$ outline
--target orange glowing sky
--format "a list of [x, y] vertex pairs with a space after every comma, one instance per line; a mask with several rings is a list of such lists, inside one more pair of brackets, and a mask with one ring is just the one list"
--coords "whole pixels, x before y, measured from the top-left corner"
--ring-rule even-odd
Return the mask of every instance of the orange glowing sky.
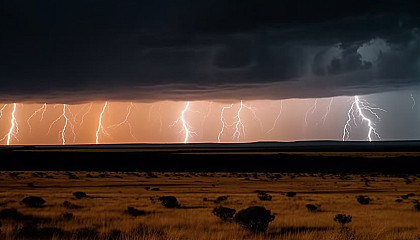
[[[184, 143], [185, 134], [183, 122], [179, 119], [188, 102], [160, 101], [151, 103], [131, 102], [108, 102], [102, 117], [102, 127], [98, 125], [105, 101], [81, 104], [66, 105], [66, 116], [63, 115], [64, 104], [47, 104], [44, 110], [43, 104], [17, 103], [15, 116], [18, 127], [10, 138], [10, 145], [45, 144], [91, 144], [96, 142], [96, 133], [98, 138], [98, 143], [104, 144], [115, 143]], [[185, 123], [190, 132], [187, 142], [224, 142], [283, 141], [310, 140], [341, 140], [343, 135], [343, 127], [348, 117], [347, 112], [351, 104], [352, 97], [337, 97], [333, 98], [273, 100], [263, 100], [243, 101], [243, 107], [240, 113], [240, 118], [244, 128], [238, 122], [238, 112], [241, 106], [240, 101], [227, 102], [207, 101], [191, 101], [188, 108], [184, 114]], [[13, 104], [0, 104], [0, 110], [4, 107], [0, 121], [0, 137], [6, 136], [0, 144], [6, 144], [11, 125]], [[350, 140], [366, 140], [367, 124], [358, 120], [357, 125], [352, 129]], [[225, 107], [223, 118], [226, 123], [222, 133], [221, 111]], [[374, 118], [379, 133], [381, 133], [380, 122]], [[67, 116], [67, 127], [64, 128]], [[379, 112], [380, 117], [385, 113]], [[235, 133], [237, 125], [239, 130]]]

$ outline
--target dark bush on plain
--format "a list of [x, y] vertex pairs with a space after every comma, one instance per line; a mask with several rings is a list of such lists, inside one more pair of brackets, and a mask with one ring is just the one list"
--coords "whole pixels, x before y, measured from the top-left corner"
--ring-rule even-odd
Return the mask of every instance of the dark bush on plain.
[[0, 212], [0, 219], [8, 219], [17, 220], [22, 218], [23, 216], [23, 214], [17, 211], [17, 210], [13, 208], [10, 208], [6, 209], [2, 209]]
[[121, 231], [117, 229], [114, 229], [110, 231], [108, 238], [108, 240], [115, 240], [120, 239], [121, 233], [122, 233]]
[[234, 209], [223, 207], [216, 207], [218, 208], [214, 208], [212, 212], [213, 214], [223, 220], [223, 221], [232, 220], [236, 212], [236, 210]]
[[63, 219], [66, 220], [70, 220], [74, 218], [74, 215], [71, 213], [66, 212], [62, 214]]
[[83, 208], [83, 207], [72, 203], [68, 201], [64, 201], [63, 204], [64, 207], [68, 209], [79, 209]]
[[150, 191], [160, 191], [160, 188], [154, 187], [156, 188], [151, 188]]
[[272, 196], [268, 194], [265, 192], [258, 192], [257, 197], [262, 201], [270, 201], [272, 200]]
[[308, 211], [314, 212], [318, 211], [318, 206], [311, 204], [306, 204], [306, 207]]
[[341, 214], [337, 214], [334, 218], [333, 220], [338, 223], [341, 224], [342, 227], [344, 227], [344, 225], [351, 222], [352, 220], [352, 216], [350, 215]]
[[263, 207], [259, 206], [252, 206], [238, 212], [234, 217], [234, 221], [243, 226], [250, 231], [255, 233], [260, 232], [265, 232], [267, 229], [270, 222], [274, 220], [275, 216], [271, 215], [271, 211], [267, 210]]
[[178, 208], [181, 206], [176, 198], [177, 197], [171, 196], [162, 196], [164, 197], [159, 197], [158, 199], [164, 207], [169, 208]]
[[357, 197], [357, 201], [361, 204], [364, 205], [368, 205], [370, 202], [372, 200], [368, 197], [361, 195]]
[[414, 204], [414, 206], [415, 210], [420, 211], [420, 203], [418, 202]]
[[85, 198], [87, 197], [86, 193], [82, 192], [74, 192], [73, 195], [76, 199], [80, 199]]
[[217, 197], [217, 198], [214, 202], [216, 203], [220, 203], [227, 200], [228, 198], [228, 196], [221, 196]]
[[295, 197], [297, 193], [295, 192], [287, 192], [286, 195], [288, 197]]
[[35, 196], [30, 196], [25, 198], [20, 202], [27, 206], [31, 208], [37, 208], [44, 207], [45, 201], [43, 198]]
[[139, 210], [133, 207], [128, 207], [126, 211], [126, 213], [127, 213], [132, 216], [136, 217], [139, 216], [146, 215], [146, 212], [142, 210]]

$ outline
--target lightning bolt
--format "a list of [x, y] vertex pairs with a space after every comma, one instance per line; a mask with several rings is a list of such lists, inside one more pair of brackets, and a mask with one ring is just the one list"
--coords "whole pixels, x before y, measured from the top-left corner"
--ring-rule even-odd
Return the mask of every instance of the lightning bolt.
[[224, 133], [224, 129], [227, 128], [225, 127], [230, 125], [226, 125], [224, 118], [224, 112], [226, 109], [230, 109], [234, 106], [233, 105], [232, 103], [230, 106], [224, 106], [221, 111], [220, 118], [221, 124], [222, 122], [222, 127], [218, 135], [218, 140], [219, 144], [221, 141], [221, 137], [222, 137]]
[[106, 135], [108, 135], [108, 134], [104, 129], [103, 125], [102, 124], [102, 120], [103, 116], [108, 104], [107, 100], [104, 105], [101, 113], [100, 114], [98, 123], [98, 127], [96, 133], [96, 144], [100, 143], [99, 142], [99, 133], [101, 132]]
[[321, 119], [322, 119], [323, 123], [324, 126], [326, 119], [330, 112], [332, 104], [334, 98], [330, 98], [329, 105], [328, 103], [327, 109], [325, 113]]
[[277, 124], [277, 122], [280, 117], [282, 113], [283, 106], [283, 102], [284, 101], [280, 100], [280, 107], [276, 118], [271, 129], [266, 132], [266, 134], [267, 134], [274, 130], [274, 129]]
[[131, 102], [127, 109], [127, 114], [124, 120], [121, 122], [120, 123], [109, 126], [108, 128], [112, 128], [122, 126], [120, 125], [126, 124], [129, 128], [129, 132], [133, 139], [135, 139], [137, 142], [138, 140], [134, 135], [132, 132], [132, 126], [128, 120], [129, 117], [131, 113], [131, 111], [134, 106], [135, 105]]
[[74, 128], [73, 124], [69, 121], [69, 119], [67, 115], [67, 110], [71, 115], [71, 112], [67, 104], [63, 104], [63, 107], [62, 114], [57, 118], [50, 124], [49, 129], [47, 133], [48, 134], [50, 133], [51, 129], [54, 125], [56, 123], [62, 119], [64, 119], [64, 123], [63, 127], [59, 132], [59, 136], [61, 136], [62, 145], [65, 145], [66, 143], [66, 131], [68, 126], [70, 126], [72, 130], [73, 136], [73, 141], [75, 141], [75, 135]]
[[196, 132], [194, 132], [191, 131], [191, 127], [189, 123], [187, 122], [185, 118], [185, 114], [189, 111], [190, 102], [188, 101], [185, 106], [181, 113], [180, 117], [176, 120], [175, 121], [170, 127], [172, 127], [178, 123], [180, 120], [182, 124], [182, 128], [181, 132], [184, 132], [185, 135], [183, 143], [187, 143], [190, 136]]
[[3, 111], [7, 106], [9, 104], [4, 104], [4, 105], [0, 110], [0, 119], [1, 119], [3, 115]]
[[255, 119], [256, 117], [255, 110], [252, 108], [242, 103], [244, 102], [241, 100], [239, 109], [235, 118], [236, 118], [236, 122], [234, 122], [235, 128], [235, 130], [233, 134], [233, 139], [237, 138], [235, 139], [238, 141], [240, 140], [241, 132], [242, 132], [245, 137], [245, 128], [241, 118], [241, 113], [244, 107], [252, 112], [254, 116]]
[[370, 105], [367, 101], [363, 100], [362, 100], [357, 96], [355, 96], [350, 108], [347, 114], [348, 118], [345, 125], [343, 129], [343, 135], [342, 140], [344, 141], [349, 139], [350, 131], [351, 127], [350, 122], [351, 124], [352, 118], [357, 127], [354, 113], [357, 112], [360, 117], [361, 117], [362, 121], [366, 121], [369, 128], [367, 136], [368, 141], [372, 141], [372, 135], [376, 137], [378, 139], [380, 139], [380, 135], [377, 132], [375, 128], [375, 124], [363, 113], [363, 109], [364, 110], [368, 112], [374, 116], [379, 120], [380, 120], [379, 116], [373, 111], [377, 110], [385, 112], [387, 112], [386, 111], [380, 108], [372, 107]]
[[81, 118], [81, 122], [79, 124], [80, 127], [84, 122], [84, 120], [87, 114], [91, 111], [92, 105], [92, 103], [91, 103], [88, 105], [85, 104], [79, 112], [74, 115], [74, 121], [76, 122], [77, 118], [81, 111], [82, 112], [87, 106], [88, 108], [86, 112], [85, 111]]
[[308, 124], [308, 117], [310, 111], [313, 115], [317, 107], [317, 103], [318, 99], [316, 99], [315, 98], [314, 103], [306, 112], [305, 117], [305, 126], [309, 125]]
[[413, 110], [416, 104], [415, 98], [414, 97], [412, 93], [411, 92], [410, 97], [413, 103], [412, 106], [412, 108]]
[[32, 127], [30, 123], [30, 120], [36, 115], [40, 112], [42, 111], [41, 116], [40, 122], [41, 121], [42, 121], [44, 117], [44, 115], [47, 109], [47, 105], [45, 102], [39, 109], [35, 110], [35, 112], [27, 119], [27, 123], [29, 127], [29, 131], [31, 134], [32, 128]]
[[[0, 140], [1, 141], [7, 139], [6, 142], [7, 145], [10, 145], [10, 142], [12, 137], [18, 140], [17, 135], [19, 131], [18, 123], [15, 116], [16, 112], [16, 109], [17, 107], [15, 102], [13, 105], [13, 110], [11, 116], [11, 122], [10, 120], [11, 126], [8, 133], [1, 139]], [[5, 106], [1, 109], [3, 110], [5, 107]]]

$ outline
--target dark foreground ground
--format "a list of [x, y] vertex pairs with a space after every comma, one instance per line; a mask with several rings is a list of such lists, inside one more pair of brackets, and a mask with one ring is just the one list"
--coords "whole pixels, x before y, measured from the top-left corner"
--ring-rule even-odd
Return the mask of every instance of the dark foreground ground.
[[89, 171], [183, 171], [254, 172], [349, 172], [418, 173], [420, 168], [420, 141], [376, 142], [346, 142], [318, 141], [318, 142], [268, 143], [222, 144], [139, 144], [105, 145], [44, 146], [13, 146], [0, 148], [1, 170], [40, 171], [44, 170]]

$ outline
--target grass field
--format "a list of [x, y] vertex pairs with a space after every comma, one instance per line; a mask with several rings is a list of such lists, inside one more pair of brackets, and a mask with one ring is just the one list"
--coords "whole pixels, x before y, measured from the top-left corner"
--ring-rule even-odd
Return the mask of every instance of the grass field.
[[[374, 174], [358, 175], [248, 173], [164, 173], [96, 172], [0, 172], [0, 220], [2, 224], [0, 239], [176, 239], [196, 240], [205, 239], [370, 239], [386, 240], [395, 239], [420, 239], [420, 212], [413, 207], [420, 198], [420, 176], [409, 175], [387, 176]], [[219, 206], [233, 208], [237, 211], [252, 206], [263, 206], [276, 216], [265, 233], [252, 233], [233, 221], [223, 221], [212, 214], [212, 209]], [[40, 196], [46, 201], [43, 207], [31, 208], [22, 204], [21, 200], [29, 196]], [[162, 196], [175, 196], [182, 208], [165, 208], [157, 199]], [[352, 215], [352, 222], [343, 227], [332, 219], [339, 213]], [[271, 201], [261, 201], [257, 196], [257, 191], [264, 191], [273, 197]], [[144, 211], [144, 215], [135, 217], [127, 213], [128, 206]], [[360, 194], [371, 198], [370, 204], [362, 205], [356, 200]], [[76, 199], [73, 193], [79, 191], [86, 193], [86, 198]], [[306, 204], [319, 206], [318, 211], [307, 211]], [[9, 209], [16, 209], [19, 213], [10, 216], [6, 214]], [[219, 196], [228, 196], [227, 200], [214, 203]], [[285, 196], [287, 192], [296, 192], [296, 196], [292, 197]]]

